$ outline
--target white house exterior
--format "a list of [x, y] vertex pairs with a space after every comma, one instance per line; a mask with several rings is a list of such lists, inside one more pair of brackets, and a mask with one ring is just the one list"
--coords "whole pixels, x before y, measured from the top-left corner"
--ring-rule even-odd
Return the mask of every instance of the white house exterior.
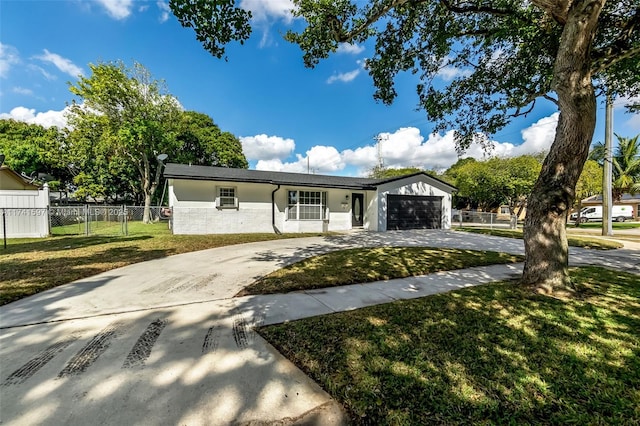
[[169, 184], [169, 203], [172, 210], [172, 227], [174, 234], [202, 234], [276, 232], [320, 232], [343, 231], [359, 228], [374, 231], [382, 231], [394, 229], [450, 228], [451, 195], [456, 188], [424, 173], [386, 179], [374, 179], [288, 173], [174, 164], [167, 164], [164, 175]]

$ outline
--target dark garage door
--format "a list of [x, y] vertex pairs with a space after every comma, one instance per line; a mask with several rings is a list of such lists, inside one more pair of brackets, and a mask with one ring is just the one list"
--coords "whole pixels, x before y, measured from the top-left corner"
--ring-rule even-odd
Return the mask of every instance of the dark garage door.
[[426, 229], [437, 229], [441, 228], [442, 197], [433, 196], [387, 195], [388, 206], [387, 219], [387, 230]]

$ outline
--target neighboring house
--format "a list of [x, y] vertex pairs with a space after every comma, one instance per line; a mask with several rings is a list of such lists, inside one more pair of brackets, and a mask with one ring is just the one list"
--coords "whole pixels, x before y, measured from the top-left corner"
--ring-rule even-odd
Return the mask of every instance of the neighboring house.
[[167, 164], [164, 173], [169, 183], [169, 203], [172, 210], [172, 229], [175, 234], [201, 234], [279, 232], [316, 232], [343, 231], [358, 228], [375, 231], [402, 229], [433, 229], [450, 227], [452, 193], [457, 188], [421, 172], [399, 177], [379, 179], [345, 177], [172, 164]]
[[[640, 218], [640, 213], [639, 209], [640, 205], [640, 194], [634, 194], [624, 193], [619, 201], [614, 201], [613, 205], [629, 205], [633, 207], [633, 211], [635, 212], [636, 218]], [[602, 195], [595, 195], [590, 197], [586, 198], [581, 201], [581, 207], [594, 206], [602, 206]]]
[[49, 234], [48, 208], [49, 204], [49, 191], [46, 183], [41, 191], [38, 186], [32, 184], [16, 172], [6, 166], [0, 166], [0, 213], [3, 217], [0, 226], [0, 236], [4, 238], [5, 228], [7, 238], [43, 237]]
[[39, 187], [31, 183], [25, 178], [18, 173], [9, 168], [8, 166], [2, 165], [0, 168], [0, 190], [38, 190]]

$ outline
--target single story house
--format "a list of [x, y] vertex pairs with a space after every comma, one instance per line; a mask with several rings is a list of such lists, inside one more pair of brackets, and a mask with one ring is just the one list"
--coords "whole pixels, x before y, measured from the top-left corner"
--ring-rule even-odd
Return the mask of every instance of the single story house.
[[169, 185], [169, 204], [172, 209], [172, 229], [174, 234], [201, 234], [279, 232], [316, 232], [343, 231], [358, 228], [374, 231], [406, 229], [450, 229], [452, 192], [456, 190], [452, 185], [421, 172], [409, 175], [384, 179], [361, 178], [252, 170], [178, 164], [166, 164], [164, 173]]

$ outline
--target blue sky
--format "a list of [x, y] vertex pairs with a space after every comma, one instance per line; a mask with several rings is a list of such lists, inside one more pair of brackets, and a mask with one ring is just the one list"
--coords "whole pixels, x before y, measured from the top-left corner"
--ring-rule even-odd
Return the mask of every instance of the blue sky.
[[[67, 83], [76, 81], [77, 74], [89, 74], [88, 64], [103, 61], [121, 60], [130, 66], [135, 60], [148, 68], [154, 78], [164, 80], [170, 93], [176, 96], [185, 109], [207, 113], [223, 130], [232, 132], [240, 138], [251, 168], [306, 172], [308, 163], [314, 173], [345, 175], [363, 175], [378, 162], [374, 137], [382, 136], [382, 154], [385, 165], [392, 167], [446, 168], [457, 160], [452, 133], [432, 134], [432, 126], [423, 111], [416, 111], [415, 81], [411, 75], [400, 75], [397, 80], [398, 97], [392, 107], [377, 103], [371, 98], [374, 90], [370, 77], [362, 68], [362, 61], [372, 53], [372, 45], [344, 45], [339, 52], [313, 69], [303, 67], [300, 48], [283, 40], [282, 35], [287, 29], [300, 24], [290, 17], [288, 0], [242, 0], [241, 5], [254, 12], [253, 35], [246, 45], [231, 44], [227, 50], [228, 62], [214, 58], [201, 47], [192, 31], [181, 27], [164, 1], [92, 0], [0, 0], [0, 116], [48, 125], [64, 123], [63, 110], [72, 97]], [[553, 137], [557, 115], [554, 105], [543, 100], [528, 117], [518, 119], [494, 137], [494, 155], [518, 155], [548, 149]], [[626, 114], [618, 101], [614, 119], [614, 131], [624, 136], [640, 134], [640, 116]], [[600, 102], [595, 140], [604, 139], [604, 105]], [[436, 84], [446, 84], [459, 70], [445, 68]], [[486, 154], [478, 147], [472, 147], [466, 154], [479, 158]]]

